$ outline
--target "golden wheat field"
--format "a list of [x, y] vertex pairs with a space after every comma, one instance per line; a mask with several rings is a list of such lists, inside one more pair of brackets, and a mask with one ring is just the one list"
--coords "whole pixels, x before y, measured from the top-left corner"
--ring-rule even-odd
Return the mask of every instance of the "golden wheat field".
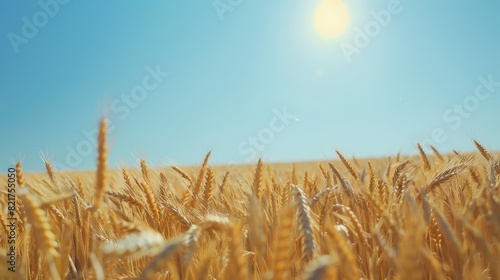
[[[345, 157], [338, 150], [336, 160], [314, 163], [270, 164], [260, 161], [253, 166], [210, 166], [210, 151], [197, 167], [152, 167], [144, 160], [139, 160], [137, 170], [107, 170], [106, 121], [101, 121], [96, 172], [57, 172], [45, 161], [47, 174], [23, 174], [21, 161], [16, 166], [17, 185], [15, 202], [17, 261], [15, 273], [8, 271], [9, 263], [7, 238], [0, 238], [0, 267], [3, 279], [308, 279], [500, 279], [499, 258], [500, 224], [499, 155], [488, 151], [476, 141], [472, 142], [479, 152], [472, 154], [440, 154], [434, 147], [427, 155], [419, 145], [420, 156], [410, 157], [399, 155], [390, 158], [366, 160]], [[1, 202], [2, 235], [9, 236], [7, 202], [4, 198]]]

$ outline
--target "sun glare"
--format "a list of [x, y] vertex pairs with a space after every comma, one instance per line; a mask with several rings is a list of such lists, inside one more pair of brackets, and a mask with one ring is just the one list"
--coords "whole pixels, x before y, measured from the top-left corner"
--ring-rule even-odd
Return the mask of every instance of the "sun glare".
[[325, 38], [332, 39], [336, 38], [343, 34], [347, 27], [349, 22], [349, 16], [347, 8], [345, 4], [340, 0], [321, 0], [317, 8], [313, 19], [314, 27], [315, 31], [321, 36]]

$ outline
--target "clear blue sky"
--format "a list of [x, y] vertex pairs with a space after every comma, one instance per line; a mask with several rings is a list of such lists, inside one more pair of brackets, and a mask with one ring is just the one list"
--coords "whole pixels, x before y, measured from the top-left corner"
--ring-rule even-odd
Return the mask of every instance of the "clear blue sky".
[[[0, 157], [4, 170], [15, 160], [22, 159], [27, 170], [43, 170], [42, 153], [62, 169], [95, 169], [95, 146], [85, 135], [95, 129], [101, 115], [106, 114], [115, 126], [109, 136], [110, 166], [137, 165], [139, 156], [154, 164], [199, 164], [207, 151], [212, 150], [212, 163], [254, 162], [253, 152], [267, 161], [296, 161], [334, 158], [334, 148], [349, 156], [365, 157], [414, 152], [415, 143], [433, 137], [435, 146], [442, 151], [472, 150], [471, 138], [477, 138], [489, 149], [500, 149], [500, 131], [497, 124], [500, 105], [500, 47], [500, 1], [399, 1], [345, 1], [351, 21], [342, 37], [327, 39], [316, 34], [312, 21], [319, 1], [235, 1], [65, 1], [0, 1], [0, 91], [2, 99]], [[375, 21], [375, 12], [388, 9], [388, 5], [398, 5], [398, 11], [384, 27]], [[370, 28], [369, 44], [363, 45], [358, 31]], [[346, 46], [357, 49], [356, 53], [346, 57]], [[481, 76], [493, 83], [480, 82]]]

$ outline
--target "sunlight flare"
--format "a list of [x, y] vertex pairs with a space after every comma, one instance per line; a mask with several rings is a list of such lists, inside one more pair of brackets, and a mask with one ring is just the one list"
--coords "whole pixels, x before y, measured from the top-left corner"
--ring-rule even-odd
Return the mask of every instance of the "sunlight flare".
[[349, 16], [347, 8], [345, 4], [340, 0], [321, 0], [317, 8], [313, 19], [314, 27], [315, 31], [322, 37], [329, 39], [333, 39], [338, 37], [343, 34], [347, 27], [349, 23]]

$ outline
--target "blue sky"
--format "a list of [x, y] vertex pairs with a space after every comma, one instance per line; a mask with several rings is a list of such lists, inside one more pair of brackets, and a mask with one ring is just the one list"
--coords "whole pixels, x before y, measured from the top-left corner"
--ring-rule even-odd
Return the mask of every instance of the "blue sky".
[[[0, 1], [0, 91], [3, 102], [0, 121], [3, 131], [0, 149], [3, 169], [20, 158], [27, 170], [43, 170], [42, 155], [54, 162], [59, 169], [94, 169], [96, 156], [93, 136], [100, 116], [107, 115], [113, 125], [109, 140], [111, 166], [135, 166], [141, 156], [153, 164], [199, 164], [208, 150], [213, 150], [211, 162], [217, 164], [254, 162], [259, 155], [266, 161], [296, 161], [335, 158], [334, 148], [349, 156], [366, 157], [415, 152], [415, 143], [429, 140], [442, 152], [472, 150], [471, 138], [477, 138], [489, 149], [500, 149], [500, 133], [495, 124], [500, 106], [500, 36], [499, 1], [432, 1], [428, 0], [344, 1], [348, 9], [350, 21], [343, 35], [333, 39], [322, 38], [313, 28], [313, 18], [320, 1], [229, 1], [69, 1]], [[390, 12], [390, 21], [382, 22], [375, 19], [381, 11]], [[345, 50], [357, 50], [349, 56]], [[388, 9], [397, 6], [397, 13]]]

